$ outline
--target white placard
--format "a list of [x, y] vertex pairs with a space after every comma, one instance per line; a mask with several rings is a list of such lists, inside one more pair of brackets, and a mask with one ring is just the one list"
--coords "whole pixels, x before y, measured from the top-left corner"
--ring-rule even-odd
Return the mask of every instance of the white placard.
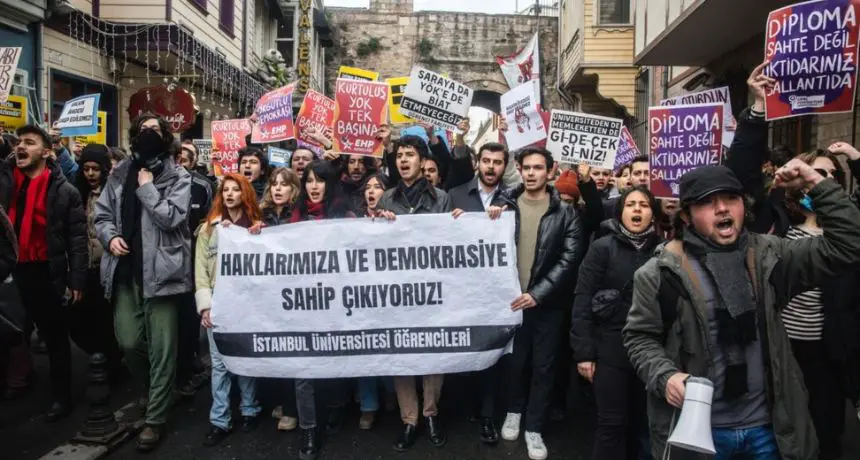
[[505, 133], [505, 138], [510, 150], [517, 150], [547, 138], [547, 131], [542, 119], [541, 115], [538, 111], [538, 96], [536, 92], [540, 87], [539, 80], [530, 80], [516, 87], [501, 96], [501, 109], [509, 128]]
[[408, 84], [401, 100], [399, 111], [403, 115], [435, 125], [456, 132], [458, 123], [467, 116], [473, 97], [473, 90], [465, 85], [436, 73], [414, 65], [411, 72]]
[[13, 85], [18, 64], [22, 51], [22, 47], [0, 47], [0, 104], [5, 104], [11, 91]]
[[100, 94], [91, 94], [72, 99], [66, 102], [59, 117], [56, 122], [57, 128], [61, 130], [64, 137], [85, 135], [97, 133], [98, 127], [98, 123], [97, 112], [100, 98]]
[[521, 312], [512, 312], [509, 303], [521, 293], [518, 279], [513, 212], [492, 221], [483, 213], [468, 213], [455, 220], [449, 215], [400, 216], [393, 222], [365, 219], [343, 219], [305, 222], [263, 229], [259, 236], [239, 227], [218, 228], [218, 254], [212, 312], [215, 342], [229, 370], [239, 375], [284, 378], [338, 378], [368, 376], [441, 374], [481, 370], [493, 365], [509, 348], [511, 339], [522, 318]]
[[607, 169], [613, 168], [619, 143], [619, 138], [623, 122], [619, 119], [595, 115], [557, 110], [552, 110], [548, 135], [547, 149], [553, 154], [554, 159], [562, 163], [585, 164], [589, 166]]

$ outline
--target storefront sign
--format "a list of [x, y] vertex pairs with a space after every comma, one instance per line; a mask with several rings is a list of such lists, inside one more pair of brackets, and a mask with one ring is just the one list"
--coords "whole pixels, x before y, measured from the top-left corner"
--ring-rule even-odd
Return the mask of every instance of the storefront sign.
[[677, 198], [679, 194], [679, 180], [685, 173], [702, 166], [719, 164], [721, 159], [723, 124], [723, 104], [703, 104], [701, 105], [665, 106], [649, 108], [649, 132], [650, 189], [657, 198]]
[[257, 103], [255, 111], [256, 120], [252, 129], [252, 143], [273, 143], [295, 138], [295, 128], [293, 122], [293, 113], [292, 96], [296, 84], [291, 84], [264, 94]]
[[334, 122], [335, 110], [335, 101], [314, 90], [308, 90], [305, 96], [296, 120], [296, 125], [298, 132], [298, 138], [314, 145], [318, 145], [316, 141], [306, 134], [307, 129], [314, 129], [320, 133], [324, 133], [328, 130], [331, 130]]
[[311, 71], [310, 62], [311, 37], [313, 36], [311, 29], [312, 25], [310, 17], [312, 4], [312, 0], [299, 0], [299, 14], [298, 23], [299, 35], [298, 50], [297, 69], [298, 79], [297, 91], [302, 94], [306, 93], [310, 88]]
[[390, 119], [392, 123], [414, 123], [416, 120], [402, 114], [399, 111], [402, 98], [407, 86], [410, 77], [397, 77], [388, 79], [385, 81], [389, 84], [390, 90], [390, 96], [389, 109]]
[[376, 136], [379, 126], [387, 121], [388, 97], [388, 85], [383, 82], [375, 82], [344, 79], [336, 80], [334, 144], [334, 151], [339, 153], [363, 155], [382, 157], [384, 147], [381, 142]]
[[98, 111], [98, 130], [95, 134], [83, 136], [76, 136], [74, 139], [75, 144], [81, 145], [81, 147], [91, 144], [96, 144], [107, 145], [106, 138], [106, 129], [107, 113], [104, 111]]
[[27, 100], [24, 96], [10, 95], [5, 103], [0, 103], [0, 128], [8, 131], [15, 130], [27, 124]]
[[773, 89], [766, 94], [766, 119], [771, 120], [809, 114], [852, 112], [854, 108], [857, 77], [858, 40], [860, 32], [857, 15], [860, 11], [855, 0], [813, 0], [778, 9], [769, 14], [766, 27], [765, 58], [769, 63], [765, 70], [766, 74], [776, 80]]
[[56, 127], [61, 130], [63, 137], [70, 137], [94, 134], [98, 132], [98, 118], [97, 114], [99, 105], [100, 94], [91, 94], [72, 99], [66, 102], [59, 117], [56, 122]]
[[238, 151], [246, 146], [246, 136], [251, 133], [251, 122], [247, 119], [232, 119], [230, 120], [220, 120], [211, 122], [211, 128], [212, 146], [211, 157], [213, 168], [213, 173], [217, 176], [222, 176], [226, 173], [234, 173], [238, 171]]
[[144, 113], [153, 113], [162, 117], [166, 120], [172, 132], [176, 133], [185, 131], [194, 124], [197, 112], [196, 103], [193, 96], [186, 90], [178, 87], [171, 91], [165, 85], [140, 89], [130, 97], [128, 111], [129, 116], [132, 121]]
[[401, 100], [400, 113], [407, 116], [439, 126], [452, 131], [458, 130], [458, 123], [467, 116], [473, 97], [473, 90], [465, 85], [418, 66], [414, 66], [410, 75], [406, 90]]
[[346, 66], [340, 66], [338, 74], [338, 79], [342, 79], [366, 81], [376, 81], [379, 77], [379, 73], [377, 72]]
[[[608, 169], [613, 168], [618, 147], [619, 138], [623, 124], [622, 120], [614, 118], [582, 113], [557, 110], [552, 110], [546, 148], [551, 152], [556, 160], [562, 163], [583, 164], [593, 167]], [[511, 138], [509, 133], [506, 138]]]
[[0, 103], [5, 103], [12, 89], [19, 59], [22, 52], [22, 47], [0, 47]]

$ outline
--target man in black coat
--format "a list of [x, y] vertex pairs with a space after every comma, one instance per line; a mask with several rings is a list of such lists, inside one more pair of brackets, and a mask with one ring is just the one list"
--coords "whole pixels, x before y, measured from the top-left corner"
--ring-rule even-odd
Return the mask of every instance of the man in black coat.
[[[518, 154], [517, 161], [524, 183], [505, 195], [505, 206], [516, 213], [517, 263], [523, 294], [512, 301], [512, 310], [523, 310], [523, 322], [515, 336], [513, 353], [508, 371], [509, 391], [508, 411], [502, 430], [502, 438], [511, 441], [519, 437], [521, 417], [526, 411], [525, 439], [530, 458], [546, 458], [547, 450], [540, 433], [545, 422], [552, 394], [559, 343], [563, 338], [565, 310], [570, 309], [572, 302], [570, 288], [574, 285], [579, 262], [582, 234], [575, 208], [561, 201], [557, 191], [547, 183], [554, 163], [551, 153], [541, 148], [527, 147]], [[527, 390], [527, 364], [531, 360], [531, 387]]]
[[15, 267], [17, 262], [17, 238], [15, 235], [12, 223], [10, 222], [6, 213], [2, 205], [0, 205], [0, 283], [7, 279]]
[[52, 404], [46, 415], [47, 421], [55, 421], [71, 413], [71, 355], [68, 325], [63, 299], [68, 287], [72, 302], [80, 301], [86, 281], [88, 250], [86, 217], [78, 190], [68, 182], [57, 164], [51, 159], [52, 145], [50, 135], [35, 125], [27, 125], [16, 130], [20, 140], [8, 162], [0, 162], [0, 204], [6, 208], [18, 239], [19, 254], [14, 276], [25, 308], [38, 327], [47, 345], [51, 369]]

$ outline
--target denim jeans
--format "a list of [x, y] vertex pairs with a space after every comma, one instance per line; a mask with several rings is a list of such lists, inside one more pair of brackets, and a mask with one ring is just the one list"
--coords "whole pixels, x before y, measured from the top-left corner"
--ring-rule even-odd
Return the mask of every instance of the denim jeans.
[[380, 406], [378, 389], [379, 381], [383, 382], [386, 392], [391, 393], [395, 393], [393, 381], [392, 377], [363, 377], [358, 379], [358, 391], [360, 402], [360, 408], [362, 412], [374, 412], [379, 410]]
[[[209, 417], [211, 425], [228, 431], [231, 427], [231, 418], [230, 397], [233, 375], [227, 369], [215, 344], [211, 328], [207, 332], [210, 348], [211, 364], [211, 374], [212, 404]], [[240, 392], [240, 411], [242, 416], [257, 416], [262, 410], [257, 399], [256, 378], [241, 376], [236, 376]]]
[[765, 460], [780, 460], [780, 456], [771, 425], [765, 425], [746, 429], [713, 429], [712, 431], [716, 452], [714, 460], [732, 460], [736, 459]]

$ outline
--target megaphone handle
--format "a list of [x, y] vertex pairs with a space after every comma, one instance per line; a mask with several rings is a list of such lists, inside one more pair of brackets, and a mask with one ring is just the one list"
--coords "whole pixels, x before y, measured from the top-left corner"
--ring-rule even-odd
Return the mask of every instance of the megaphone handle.
[[[670, 460], [671, 456], [671, 446], [668, 442], [668, 436], [665, 445], [662, 460]], [[668, 433], [671, 437], [671, 434], [674, 430], [678, 410], [674, 409]], [[686, 378], [683, 382], [686, 383]]]

